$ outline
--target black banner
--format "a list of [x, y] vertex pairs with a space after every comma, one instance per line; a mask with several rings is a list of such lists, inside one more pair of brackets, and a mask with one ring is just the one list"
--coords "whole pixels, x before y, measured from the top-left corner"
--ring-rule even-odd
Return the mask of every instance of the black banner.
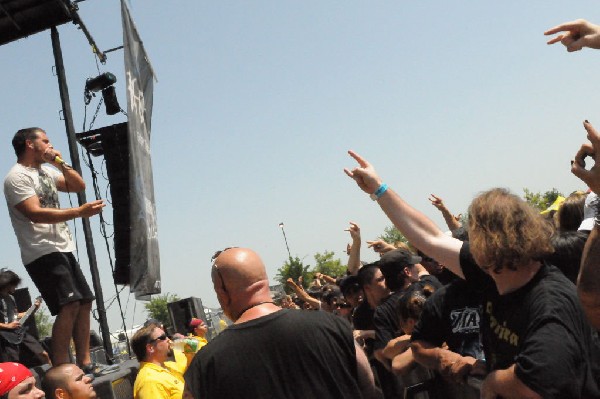
[[132, 20], [125, 0], [121, 0], [122, 18], [124, 39], [125, 69], [127, 84], [129, 161], [130, 222], [131, 226], [130, 255], [131, 266], [130, 273], [130, 290], [135, 293], [136, 299], [149, 299], [144, 297], [161, 292], [160, 263], [157, 229], [156, 209], [155, 205], [150, 147], [151, 122], [153, 99], [153, 71], [136, 28]]

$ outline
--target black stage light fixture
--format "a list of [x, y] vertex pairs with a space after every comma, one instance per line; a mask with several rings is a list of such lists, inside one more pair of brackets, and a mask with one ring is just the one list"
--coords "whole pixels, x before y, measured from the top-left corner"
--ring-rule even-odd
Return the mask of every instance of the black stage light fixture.
[[108, 86], [102, 90], [102, 94], [104, 101], [107, 115], [114, 115], [120, 112], [121, 108], [118, 102], [114, 86]]
[[94, 78], [87, 78], [85, 86], [85, 90], [95, 92], [103, 90], [108, 87], [114, 84], [117, 80], [114, 74], [106, 72]]

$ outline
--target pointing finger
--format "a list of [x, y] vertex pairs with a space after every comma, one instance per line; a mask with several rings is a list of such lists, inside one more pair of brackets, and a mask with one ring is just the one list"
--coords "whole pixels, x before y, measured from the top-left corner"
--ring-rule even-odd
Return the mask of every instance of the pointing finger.
[[581, 27], [581, 21], [573, 21], [565, 23], [556, 26], [544, 32], [544, 35], [551, 35], [559, 32], [577, 30]]
[[358, 154], [351, 150], [350, 151], [349, 149], [348, 154], [357, 161], [360, 166], [364, 168], [368, 166], [368, 162]]
[[596, 129], [595, 129], [591, 123], [586, 120], [585, 122], [584, 120], [584, 127], [586, 130], [588, 134], [588, 138], [592, 144], [594, 148], [600, 150], [600, 135]]

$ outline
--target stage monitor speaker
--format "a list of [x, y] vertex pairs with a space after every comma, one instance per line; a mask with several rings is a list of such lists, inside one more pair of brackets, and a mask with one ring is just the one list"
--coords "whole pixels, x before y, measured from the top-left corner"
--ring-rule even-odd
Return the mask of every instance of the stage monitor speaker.
[[194, 318], [201, 318], [206, 324], [207, 320], [201, 299], [194, 297], [183, 299], [178, 301], [169, 303], [168, 307], [170, 318], [175, 331], [182, 334], [187, 335], [189, 330], [188, 326], [191, 319]]
[[130, 220], [129, 153], [127, 122], [98, 129], [94, 133], [101, 135], [101, 145], [105, 157], [107, 174], [110, 185], [111, 202], [113, 209], [114, 242], [115, 256], [115, 268], [113, 277], [115, 284], [125, 285], [130, 283], [130, 235], [131, 231]]
[[135, 375], [134, 370], [125, 364], [121, 364], [117, 370], [108, 374], [95, 378], [92, 384], [97, 395], [97, 398], [108, 399], [133, 399], [133, 387], [135, 380]]

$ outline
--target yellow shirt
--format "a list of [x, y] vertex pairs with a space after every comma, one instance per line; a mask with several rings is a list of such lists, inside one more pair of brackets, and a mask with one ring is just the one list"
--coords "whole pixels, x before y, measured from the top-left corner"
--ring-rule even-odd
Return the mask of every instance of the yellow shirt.
[[153, 363], [145, 362], [141, 362], [139, 371], [134, 384], [134, 399], [181, 399], [183, 395], [184, 381], [182, 374], [174, 370], [169, 370]]
[[176, 372], [182, 375], [184, 374], [186, 370], [189, 363], [185, 354], [177, 349], [173, 349], [174, 357], [175, 361], [165, 361], [164, 364], [169, 370]]

